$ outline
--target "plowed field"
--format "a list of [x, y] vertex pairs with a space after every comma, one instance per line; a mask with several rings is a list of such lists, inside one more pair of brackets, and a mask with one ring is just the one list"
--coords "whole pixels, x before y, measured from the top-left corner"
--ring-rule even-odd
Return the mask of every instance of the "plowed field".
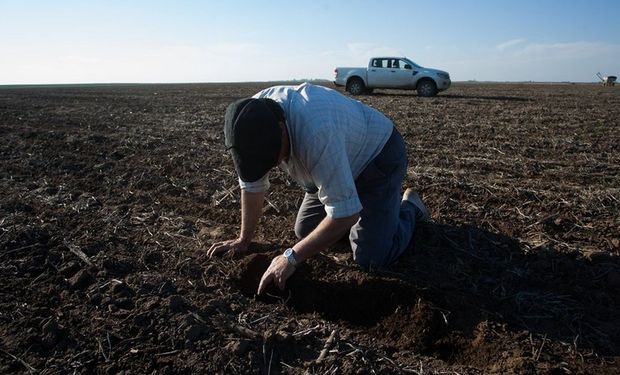
[[222, 126], [225, 107], [233, 100], [251, 95], [269, 84], [128, 85], [23, 87], [0, 87], [0, 373], [81, 374], [279, 373], [550, 374], [616, 374], [620, 372], [620, 89], [593, 85], [493, 84], [457, 84], [435, 98], [420, 98], [407, 91], [381, 91], [357, 98], [391, 116], [408, 145], [409, 169], [406, 184], [419, 190], [431, 212], [432, 221], [419, 227], [410, 250], [390, 269], [367, 274], [354, 264], [347, 242], [342, 242], [298, 268], [283, 294], [272, 289], [266, 297], [255, 297], [258, 280], [272, 258], [294, 242], [293, 223], [304, 193], [280, 171], [274, 175], [262, 223], [246, 256], [207, 258], [206, 251], [214, 241], [233, 238], [239, 229], [239, 193], [231, 157], [224, 151]]

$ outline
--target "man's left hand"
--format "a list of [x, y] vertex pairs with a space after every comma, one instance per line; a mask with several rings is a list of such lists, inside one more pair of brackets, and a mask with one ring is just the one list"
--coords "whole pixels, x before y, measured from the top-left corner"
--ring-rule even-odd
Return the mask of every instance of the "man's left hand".
[[269, 284], [273, 281], [280, 290], [284, 290], [285, 285], [286, 281], [295, 271], [296, 267], [290, 264], [286, 258], [282, 255], [281, 255], [274, 258], [268, 268], [263, 275], [260, 281], [258, 289], [258, 295], [262, 294]]

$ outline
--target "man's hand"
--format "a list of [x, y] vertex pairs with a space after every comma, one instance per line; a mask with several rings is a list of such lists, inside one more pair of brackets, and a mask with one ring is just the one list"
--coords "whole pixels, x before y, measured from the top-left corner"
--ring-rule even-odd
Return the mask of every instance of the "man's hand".
[[219, 253], [228, 252], [232, 255], [232, 254], [245, 253], [249, 247], [249, 243], [239, 238], [236, 239], [218, 242], [214, 243], [208, 251], [207, 254], [210, 257]]
[[220, 253], [227, 252], [232, 255], [246, 252], [249, 246], [255, 229], [262, 214], [262, 207], [265, 193], [261, 192], [257, 193], [248, 192], [242, 189], [241, 194], [241, 230], [238, 238], [231, 240], [217, 242], [213, 244], [207, 253], [209, 257]]
[[269, 283], [274, 282], [278, 286], [280, 290], [284, 290], [285, 285], [286, 281], [296, 270], [295, 266], [291, 265], [286, 258], [282, 255], [281, 255], [274, 258], [268, 268], [263, 275], [260, 281], [258, 289], [258, 295], [262, 294], [269, 284]]

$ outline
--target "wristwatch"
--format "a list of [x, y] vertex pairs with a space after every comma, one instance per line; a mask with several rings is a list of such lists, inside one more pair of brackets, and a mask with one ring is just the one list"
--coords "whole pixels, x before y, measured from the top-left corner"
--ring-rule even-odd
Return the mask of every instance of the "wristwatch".
[[287, 248], [284, 252], [284, 256], [288, 261], [288, 263], [295, 267], [300, 263], [295, 256], [295, 253], [293, 249], [291, 248]]

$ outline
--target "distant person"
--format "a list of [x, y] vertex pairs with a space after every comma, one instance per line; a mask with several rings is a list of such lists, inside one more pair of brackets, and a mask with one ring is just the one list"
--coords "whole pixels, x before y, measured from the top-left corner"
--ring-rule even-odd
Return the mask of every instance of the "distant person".
[[305, 83], [298, 86], [276, 86], [261, 91], [252, 97], [237, 101], [229, 105], [226, 111], [224, 128], [226, 149], [231, 151], [241, 189], [241, 230], [238, 238], [215, 243], [208, 251], [209, 256], [223, 252], [241, 253], [247, 251], [262, 213], [265, 193], [270, 186], [268, 172], [277, 164], [300, 184], [306, 193], [296, 218], [295, 233], [300, 240], [280, 256], [275, 257], [261, 279], [258, 290], [260, 295], [272, 281], [282, 290], [286, 281], [295, 271], [298, 264], [326, 249], [348, 233], [354, 260], [365, 269], [384, 267], [394, 262], [410, 244], [417, 222], [428, 219], [428, 211], [419, 197], [413, 190], [407, 189], [401, 201], [401, 186], [407, 170], [407, 157], [404, 141], [392, 122], [381, 112], [328, 88]]

